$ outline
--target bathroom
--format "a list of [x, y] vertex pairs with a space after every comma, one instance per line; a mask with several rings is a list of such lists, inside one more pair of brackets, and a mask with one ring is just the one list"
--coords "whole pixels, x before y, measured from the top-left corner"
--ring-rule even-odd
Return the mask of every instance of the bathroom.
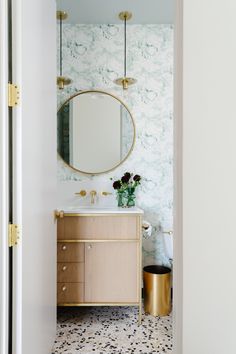
[[[149, 265], [162, 265], [172, 269], [173, 251], [172, 241], [173, 231], [173, 41], [173, 2], [169, 2], [164, 6], [151, 1], [147, 9], [144, 2], [126, 3], [108, 6], [108, 1], [103, 2], [103, 13], [93, 12], [90, 2], [57, 0], [57, 18], [58, 122], [58, 207], [59, 249], [66, 249], [69, 245], [65, 242], [66, 232], [61, 229], [70, 229], [69, 219], [74, 218], [81, 213], [88, 214], [88, 218], [103, 212], [103, 221], [108, 213], [117, 212], [116, 206], [124, 203], [123, 213], [131, 213], [133, 209], [119, 191], [113, 188], [113, 183], [120, 180], [124, 174], [131, 173], [130, 184], [135, 176], [140, 176], [141, 180], [136, 186], [134, 204], [140, 209], [142, 226], [141, 245], [142, 268]], [[66, 294], [74, 291], [68, 283], [76, 280], [65, 275], [72, 271], [67, 264], [77, 259], [67, 259], [59, 253], [58, 272], [58, 333], [53, 353], [73, 352], [90, 353], [122, 353], [126, 352], [159, 353], [172, 351], [172, 321], [169, 308], [165, 316], [142, 314], [141, 327], [137, 323], [137, 308], [110, 305], [115, 303], [130, 302], [129, 297], [110, 297], [98, 290], [98, 296], [90, 295], [90, 289], [85, 285], [83, 306]], [[89, 261], [89, 253], [94, 253], [93, 258], [108, 257], [100, 252], [91, 241], [84, 244], [85, 264], [82, 270], [85, 274], [82, 278], [77, 278], [77, 282], [92, 282], [89, 266], [97, 269], [96, 277], [105, 272], [99, 262]], [[101, 286], [109, 292], [109, 287], [127, 287], [133, 277], [128, 275], [114, 285], [110, 279], [101, 279]], [[126, 269], [132, 267], [125, 257], [117, 261], [125, 266], [116, 274], [117, 280], [120, 273], [129, 273]], [[126, 248], [116, 251], [104, 248], [104, 252], [111, 252], [112, 262], [116, 263], [116, 253], [126, 252]], [[132, 78], [127, 88], [115, 81], [121, 77]], [[85, 304], [101, 302], [109, 306], [84, 307]], [[117, 334], [129, 326], [126, 336]], [[108, 259], [103, 267], [113, 268]], [[129, 10], [127, 19], [119, 15]], [[69, 232], [74, 240], [76, 230]], [[122, 113], [122, 121], [120, 125], [120, 109]], [[76, 151], [81, 151], [80, 156], [76, 155]], [[124, 218], [120, 218], [119, 223], [123, 223]], [[113, 273], [118, 272], [114, 265]], [[147, 331], [142, 335], [143, 327]], [[67, 215], [66, 221], [61, 225]], [[109, 218], [106, 222], [108, 228]]]
[[[174, 72], [174, 0], [149, 0], [148, 5], [142, 0], [101, 0], [99, 9], [95, 0], [61, 0], [35, 3], [38, 17], [29, 16], [32, 3], [4, 0], [1, 4], [1, 47], [6, 56], [0, 63], [2, 81], [7, 84], [7, 93], [0, 89], [1, 113], [4, 118], [1, 122], [1, 207], [0, 227], [3, 235], [0, 242], [1, 281], [0, 304], [0, 342], [1, 354], [29, 354], [34, 344], [39, 354], [78, 353], [171, 353], [173, 348], [172, 305], [174, 294], [172, 281], [173, 261], [173, 173], [174, 145], [173, 140]], [[8, 108], [3, 104], [8, 96]]]
[[[114, 353], [235, 354], [236, 289], [233, 272], [236, 267], [235, 247], [236, 151], [236, 107], [235, 103], [236, 49], [234, 38], [236, 4], [234, 0], [219, 0], [215, 2], [200, 0], [0, 0], [0, 286], [0, 354]], [[90, 121], [91, 115], [86, 114], [82, 129], [76, 129], [76, 135], [69, 137], [76, 122], [71, 113], [82, 108], [95, 114], [96, 120]], [[83, 155], [70, 154], [72, 147], [79, 144], [85, 147], [83, 163], [74, 161]], [[58, 18], [57, 11], [65, 11], [64, 18]]]

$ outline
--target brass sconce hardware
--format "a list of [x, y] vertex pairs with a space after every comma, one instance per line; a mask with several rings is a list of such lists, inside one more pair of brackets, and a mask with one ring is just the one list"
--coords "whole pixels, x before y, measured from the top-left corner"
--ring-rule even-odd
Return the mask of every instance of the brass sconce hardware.
[[115, 83], [118, 85], [123, 86], [123, 89], [126, 90], [127, 90], [129, 86], [134, 84], [138, 81], [137, 80], [132, 78], [128, 78], [124, 77], [125, 78], [119, 78], [115, 80]]
[[58, 10], [56, 14], [57, 19], [60, 20], [65, 20], [69, 17], [68, 16], [67, 12]]
[[112, 195], [113, 193], [108, 192], [104, 191], [100, 193], [102, 194], [100, 195], [105, 196]]
[[94, 204], [95, 202], [95, 197], [97, 194], [98, 193], [94, 190], [93, 189], [90, 193], [91, 197], [91, 204]]
[[75, 195], [80, 195], [81, 197], [85, 197], [87, 194], [88, 193], [84, 190], [80, 190], [82, 191], [75, 193]]
[[62, 67], [63, 69], [62, 52], [62, 21], [67, 19], [68, 18], [68, 14], [64, 11], [57, 11], [57, 18], [60, 22], [60, 53], [59, 57], [60, 69], [60, 73], [58, 77], [57, 78], [57, 84], [59, 89], [64, 89], [65, 86], [71, 84], [72, 80], [71, 79], [64, 76], [63, 77], [63, 72]]
[[64, 212], [62, 209], [61, 211], [55, 210], [54, 213], [54, 218], [56, 219], [65, 217], [64, 216]]
[[57, 84], [59, 89], [64, 89], [64, 86], [68, 85], [73, 81], [70, 79], [62, 76], [58, 76], [60, 77], [57, 77]]
[[131, 19], [132, 17], [132, 13], [127, 11], [124, 11], [119, 14], [119, 18], [123, 21], [124, 21], [124, 76], [115, 80], [114, 82], [118, 85], [122, 86], [124, 90], [127, 90], [129, 86], [134, 84], [138, 81], [137, 80], [133, 78], [127, 77], [127, 21]]

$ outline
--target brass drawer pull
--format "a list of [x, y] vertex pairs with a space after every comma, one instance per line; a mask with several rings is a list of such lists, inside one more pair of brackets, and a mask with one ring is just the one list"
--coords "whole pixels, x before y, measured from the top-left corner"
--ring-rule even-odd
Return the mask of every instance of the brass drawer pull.
[[63, 251], [67, 250], [67, 249], [66, 245], [63, 245], [62, 248]]
[[66, 286], [63, 286], [62, 289], [63, 293], [64, 292], [67, 290]]
[[62, 268], [62, 270], [63, 272], [67, 270], [67, 266], [64, 265]]

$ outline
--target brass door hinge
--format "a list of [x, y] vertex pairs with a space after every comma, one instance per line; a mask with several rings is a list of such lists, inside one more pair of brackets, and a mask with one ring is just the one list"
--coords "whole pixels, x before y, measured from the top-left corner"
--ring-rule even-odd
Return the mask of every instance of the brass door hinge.
[[19, 90], [18, 86], [10, 83], [8, 83], [8, 106], [10, 107], [14, 107], [18, 105], [19, 103]]
[[8, 233], [9, 247], [13, 247], [13, 246], [17, 245], [18, 241], [20, 238], [20, 230], [19, 225], [13, 224], [9, 224], [8, 229]]

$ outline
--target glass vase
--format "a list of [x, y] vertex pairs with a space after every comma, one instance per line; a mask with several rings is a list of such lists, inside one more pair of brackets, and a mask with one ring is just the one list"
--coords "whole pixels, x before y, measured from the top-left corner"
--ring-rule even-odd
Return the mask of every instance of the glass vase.
[[136, 199], [135, 192], [135, 188], [133, 187], [128, 187], [127, 190], [127, 202], [126, 206], [129, 207], [134, 207], [135, 205], [135, 197]]
[[125, 195], [124, 191], [117, 191], [117, 201], [118, 207], [125, 207]]

